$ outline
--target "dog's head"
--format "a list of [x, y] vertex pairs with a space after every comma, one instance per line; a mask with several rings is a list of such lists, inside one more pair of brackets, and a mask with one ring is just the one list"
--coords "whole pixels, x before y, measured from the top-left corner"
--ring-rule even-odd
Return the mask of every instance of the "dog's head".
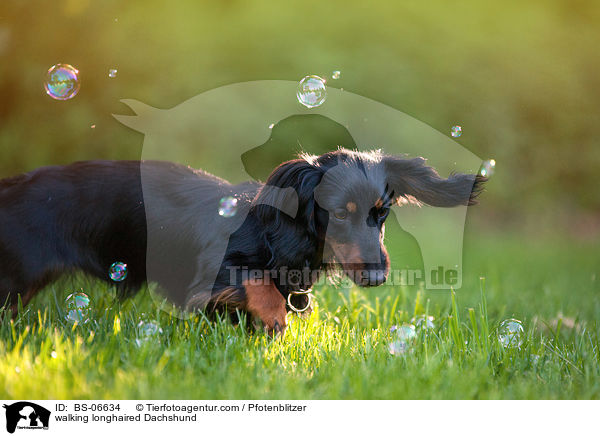
[[[386, 219], [393, 204], [400, 202], [424, 203], [432, 206], [447, 207], [474, 204], [486, 178], [474, 175], [454, 174], [446, 179], [441, 178], [434, 169], [426, 165], [423, 158], [406, 159], [399, 157], [385, 155], [378, 151], [360, 152], [342, 149], [319, 156], [309, 156], [283, 163], [269, 177], [266, 184], [280, 188], [293, 188], [297, 198], [292, 199], [281, 195], [276, 199], [262, 199], [263, 204], [274, 205], [291, 202], [298, 205], [297, 215], [293, 217], [281, 212], [284, 207], [262, 207], [257, 213], [268, 230], [271, 245], [280, 260], [278, 266], [299, 265], [299, 261], [313, 267], [338, 265], [358, 286], [377, 286], [385, 282], [389, 268], [389, 258], [383, 243]], [[264, 196], [273, 191], [265, 190]]]

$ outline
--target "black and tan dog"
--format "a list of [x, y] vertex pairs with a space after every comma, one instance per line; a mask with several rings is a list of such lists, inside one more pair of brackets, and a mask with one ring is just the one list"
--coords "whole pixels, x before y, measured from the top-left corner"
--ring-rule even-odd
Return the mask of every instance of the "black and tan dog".
[[[383, 243], [384, 223], [392, 204], [402, 198], [440, 207], [474, 204], [485, 179], [474, 175], [455, 174], [444, 180], [422, 158], [406, 159], [374, 152], [358, 152], [342, 149], [319, 156], [307, 156], [283, 163], [272, 172], [265, 184], [250, 182], [236, 186], [204, 172], [168, 162], [150, 161], [93, 161], [41, 168], [32, 172], [0, 181], [0, 298], [16, 313], [19, 293], [24, 305], [39, 291], [62, 274], [78, 269], [109, 282], [108, 269], [116, 260], [128, 264], [128, 275], [124, 281], [116, 284], [122, 296], [132, 295], [147, 281], [157, 281], [174, 303], [187, 309], [244, 311], [261, 320], [270, 331], [282, 331], [286, 326], [287, 298], [291, 291], [309, 288], [317, 275], [304, 276], [292, 283], [262, 275], [252, 278], [231, 272], [298, 270], [325, 271], [334, 264], [361, 286], [378, 286], [386, 280], [390, 262]], [[239, 211], [236, 224], [218, 214], [219, 200], [228, 196], [236, 197]], [[280, 205], [294, 203], [294, 213], [286, 213]]]

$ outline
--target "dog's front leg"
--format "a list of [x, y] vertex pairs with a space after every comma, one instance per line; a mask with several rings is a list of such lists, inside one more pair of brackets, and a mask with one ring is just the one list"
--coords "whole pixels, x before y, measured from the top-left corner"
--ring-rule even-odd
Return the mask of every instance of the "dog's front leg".
[[244, 282], [246, 297], [246, 310], [254, 317], [260, 319], [270, 335], [283, 334], [286, 327], [286, 315], [287, 313], [285, 300], [272, 281], [265, 282], [261, 280], [250, 280]]

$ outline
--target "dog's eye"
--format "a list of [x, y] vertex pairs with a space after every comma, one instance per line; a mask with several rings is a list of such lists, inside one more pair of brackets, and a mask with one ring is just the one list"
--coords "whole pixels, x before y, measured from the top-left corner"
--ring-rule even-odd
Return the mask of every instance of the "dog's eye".
[[342, 220], [346, 218], [347, 216], [347, 210], [343, 208], [339, 208], [334, 211], [334, 216], [339, 219]]
[[380, 217], [384, 217], [388, 215], [389, 209], [387, 208], [382, 208], [378, 209], [378, 216]]

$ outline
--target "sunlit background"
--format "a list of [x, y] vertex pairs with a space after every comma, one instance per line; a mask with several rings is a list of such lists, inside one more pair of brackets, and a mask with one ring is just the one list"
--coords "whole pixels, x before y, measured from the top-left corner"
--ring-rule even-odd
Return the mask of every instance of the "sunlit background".
[[[235, 1], [112, 1], [66, 0], [61, 2], [2, 0], [0, 12], [0, 177], [46, 165], [98, 158], [119, 159], [140, 158], [143, 136], [117, 122], [111, 115], [132, 113], [119, 99], [134, 98], [159, 108], [170, 108], [206, 90], [237, 82], [267, 79], [298, 80], [309, 73], [330, 77], [335, 69], [342, 73], [335, 86], [390, 105], [449, 135], [452, 125], [460, 124], [464, 132], [457, 142], [484, 159], [494, 157], [498, 164], [481, 207], [468, 217], [478, 231], [520, 233], [532, 239], [558, 233], [577, 240], [590, 240], [600, 234], [600, 191], [597, 187], [600, 164], [600, 57], [596, 54], [599, 38], [600, 3], [589, 0], [506, 1], [494, 3], [471, 1], [449, 2], [443, 0], [371, 3], [346, 1], [311, 2]], [[43, 88], [46, 71], [56, 63], [70, 63], [80, 71], [81, 88], [77, 96], [67, 101], [51, 100]]]

